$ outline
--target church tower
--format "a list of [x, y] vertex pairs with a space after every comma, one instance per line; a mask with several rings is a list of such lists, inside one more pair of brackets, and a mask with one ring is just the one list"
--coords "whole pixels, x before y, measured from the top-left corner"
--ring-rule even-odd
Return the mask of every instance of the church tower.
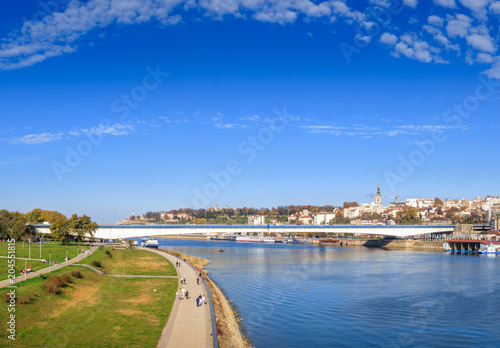
[[375, 197], [376, 205], [377, 210], [380, 211], [382, 210], [382, 198], [380, 190], [380, 186], [378, 185], [377, 193]]

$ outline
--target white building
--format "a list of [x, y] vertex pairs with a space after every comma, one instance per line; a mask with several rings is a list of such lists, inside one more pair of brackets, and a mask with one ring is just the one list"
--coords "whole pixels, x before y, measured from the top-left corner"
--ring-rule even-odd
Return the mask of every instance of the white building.
[[312, 223], [315, 225], [329, 224], [330, 221], [335, 218], [335, 213], [333, 212], [322, 212], [318, 213], [313, 213], [312, 215], [312, 219], [313, 217]]
[[265, 225], [265, 216], [263, 215], [256, 215], [254, 216], [248, 216], [248, 224], [251, 225]]

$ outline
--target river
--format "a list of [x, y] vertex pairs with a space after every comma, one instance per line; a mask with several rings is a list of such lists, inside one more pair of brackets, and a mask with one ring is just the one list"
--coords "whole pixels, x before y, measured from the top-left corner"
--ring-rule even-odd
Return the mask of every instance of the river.
[[160, 247], [206, 258], [211, 262], [207, 269], [211, 278], [225, 291], [228, 299], [233, 301], [241, 315], [246, 333], [256, 347], [428, 347], [460, 347], [484, 345], [488, 347], [500, 346], [499, 325], [500, 319], [500, 255], [452, 255], [445, 253], [390, 251], [375, 248], [353, 247], [346, 248], [293, 245], [267, 245], [248, 243], [159, 239]]

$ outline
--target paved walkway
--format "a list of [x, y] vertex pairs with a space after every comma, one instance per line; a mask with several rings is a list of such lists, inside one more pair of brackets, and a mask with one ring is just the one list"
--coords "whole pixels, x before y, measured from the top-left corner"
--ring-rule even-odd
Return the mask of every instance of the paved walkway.
[[[74, 263], [82, 260], [93, 253], [98, 247], [91, 247], [89, 253], [79, 254], [78, 257], [73, 258], [65, 262], [60, 263], [55, 265], [31, 272], [25, 276], [18, 273], [17, 272], [15, 282], [13, 285], [10, 281], [10, 279], [0, 281], [0, 288], [10, 286], [14, 286], [18, 283], [26, 279], [30, 279], [38, 276], [41, 274], [45, 274], [54, 271], [58, 270], [68, 265], [68, 266]], [[29, 262], [28, 265], [29, 268]], [[23, 260], [24, 262], [24, 257]]]
[[[164, 329], [160, 340], [158, 344], [158, 348], [175, 348], [179, 347], [186, 348], [191, 348], [213, 347], [210, 307], [208, 300], [207, 291], [202, 280], [200, 278], [200, 286], [196, 283], [197, 275], [194, 269], [188, 264], [182, 260], [168, 253], [147, 249], [160, 255], [166, 258], [174, 265], [180, 260], [181, 266], [176, 268], [179, 278], [179, 283], [178, 288], [184, 287], [189, 293], [189, 299], [185, 298], [181, 300], [176, 298], [167, 324]], [[201, 294], [205, 295], [206, 300], [206, 304], [199, 307], [196, 304], [196, 298]], [[186, 284], [180, 284], [180, 278], [186, 278]]]

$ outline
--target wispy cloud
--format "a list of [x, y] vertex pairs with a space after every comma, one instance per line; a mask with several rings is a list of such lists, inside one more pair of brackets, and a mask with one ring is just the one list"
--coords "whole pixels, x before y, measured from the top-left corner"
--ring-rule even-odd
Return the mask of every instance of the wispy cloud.
[[84, 135], [104, 135], [121, 136], [131, 134], [136, 128], [139, 122], [132, 123], [131, 121], [126, 123], [116, 123], [107, 125], [103, 124], [87, 128], [73, 128], [71, 131], [54, 133], [52, 132], [47, 132], [36, 134], [30, 134], [19, 137], [12, 138], [6, 140], [14, 144], [34, 145], [59, 141], [64, 138], [68, 138], [70, 139]]
[[347, 126], [331, 125], [304, 125], [300, 127], [305, 129], [306, 133], [315, 134], [326, 134], [336, 136], [356, 136], [364, 138], [387, 137], [393, 137], [403, 135], [414, 135], [426, 133], [430, 133], [442, 131], [446, 131], [454, 129], [459, 130], [468, 130], [467, 126], [458, 127], [458, 129], [448, 125], [399, 125], [387, 127], [377, 126], [370, 126], [362, 124], [356, 124]]
[[39, 144], [57, 141], [61, 139], [64, 135], [64, 133], [41, 133], [39, 134], [30, 134], [20, 137], [11, 139], [11, 142], [15, 144], [24, 144], [28, 145]]
[[125, 25], [143, 24], [154, 20], [165, 25], [181, 24], [183, 12], [195, 10], [207, 17], [221, 19], [225, 16], [230, 15], [237, 17], [244, 17], [251, 16], [254, 20], [284, 24], [294, 22], [301, 16], [308, 18], [327, 18], [329, 22], [334, 21], [338, 17], [342, 17], [352, 20], [360, 20], [364, 18], [363, 14], [352, 10], [344, 3], [340, 1], [325, 1], [317, 3], [308, 0], [290, 1], [285, 2], [278, 0], [242, 2], [238, 0], [186, 2], [181, 0], [166, 1], [162, 0], [130, 0], [126, 1], [116, 0], [91, 0], [86, 2], [80, 1], [71, 1], [62, 12], [56, 12], [45, 17], [41, 20], [29, 20], [24, 22], [21, 29], [11, 33], [0, 46], [0, 69], [8, 70], [21, 68], [35, 64], [48, 58], [75, 52], [79, 40], [95, 28], [104, 28], [114, 23]]
[[223, 124], [217, 123], [216, 122], [215, 127], [222, 129], [244, 129], [249, 128], [249, 126], [245, 124], [239, 124], [233, 123]]
[[43, 158], [40, 156], [31, 156], [29, 157], [22, 157], [14, 158], [6, 160], [0, 160], [0, 165], [7, 165], [25, 163], [41, 160]]

